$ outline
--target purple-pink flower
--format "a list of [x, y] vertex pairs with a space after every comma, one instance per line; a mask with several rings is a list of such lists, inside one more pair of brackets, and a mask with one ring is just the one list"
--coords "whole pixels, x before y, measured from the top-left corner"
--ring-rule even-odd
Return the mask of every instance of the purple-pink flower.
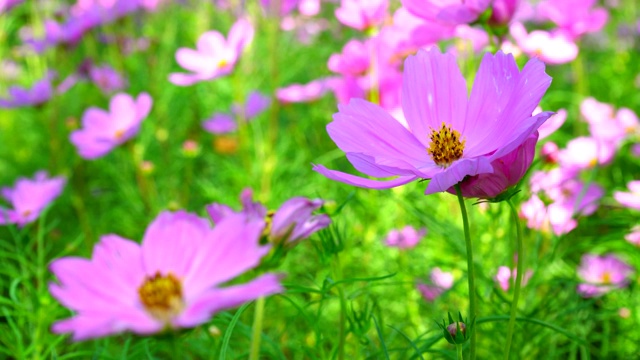
[[630, 181], [627, 185], [630, 192], [626, 192], [618, 191], [614, 192], [614, 197], [616, 201], [625, 207], [640, 210], [640, 180]]
[[490, 5], [491, 0], [402, 0], [402, 5], [415, 15], [430, 21], [437, 21], [454, 24], [459, 24], [470, 23], [476, 20], [482, 12], [484, 12]]
[[93, 107], [85, 111], [82, 118], [82, 128], [73, 132], [70, 137], [71, 142], [75, 145], [82, 158], [91, 159], [99, 158], [107, 154], [115, 147], [127, 141], [138, 133], [142, 120], [146, 118], [150, 111], [152, 104], [152, 98], [146, 93], [142, 93], [135, 99], [128, 94], [118, 93], [110, 100], [109, 112]]
[[578, 271], [578, 275], [584, 283], [578, 284], [577, 291], [584, 297], [597, 297], [609, 292], [617, 288], [623, 288], [627, 286], [629, 282], [629, 278], [634, 272], [633, 268], [613, 254], [609, 254], [601, 256], [590, 254], [584, 254]]
[[454, 282], [454, 277], [452, 273], [443, 271], [437, 267], [431, 271], [430, 277], [431, 283], [429, 284], [421, 282], [417, 284], [417, 287], [420, 292], [425, 300], [429, 302], [432, 302], [446, 291], [452, 287]]
[[[498, 284], [503, 291], [508, 291], [511, 285], [512, 279], [515, 285], [515, 280], [517, 276], [517, 269], [511, 269], [506, 266], [500, 266], [494, 278], [494, 279]], [[527, 270], [524, 275], [522, 281], [522, 286], [525, 286], [533, 274], [532, 270]]]
[[5, 99], [0, 98], [0, 108], [13, 108], [37, 105], [41, 104], [49, 100], [53, 94], [53, 88], [51, 82], [54, 74], [48, 74], [42, 79], [36, 82], [30, 89], [14, 86], [9, 87], [8, 92], [9, 97]]
[[311, 102], [319, 99], [328, 92], [331, 91], [336, 81], [336, 78], [322, 78], [310, 82], [306, 84], [293, 84], [276, 90], [276, 97], [279, 102], [284, 103], [288, 103]]
[[535, 30], [529, 33], [521, 23], [513, 23], [510, 27], [510, 32], [520, 49], [525, 53], [532, 57], [536, 57], [549, 64], [564, 64], [572, 61], [577, 57], [579, 50], [574, 41], [565, 34], [560, 32], [549, 32], [542, 30]]
[[94, 84], [100, 88], [102, 92], [109, 94], [118, 91], [123, 90], [127, 84], [125, 79], [114, 69], [107, 65], [100, 66], [91, 66], [88, 74], [90, 79]]
[[216, 113], [210, 118], [206, 120], [201, 124], [206, 131], [216, 134], [223, 134], [236, 131], [238, 126], [239, 121], [249, 122], [269, 107], [271, 102], [270, 98], [255, 90], [254, 92], [250, 93], [245, 104], [236, 104], [232, 105], [231, 112], [233, 114], [220, 113]]
[[469, 97], [466, 83], [452, 55], [442, 54], [436, 47], [426, 51], [422, 50], [405, 61], [402, 92], [402, 109], [408, 125], [407, 129], [379, 106], [360, 99], [352, 99], [348, 105], [339, 105], [339, 111], [327, 127], [329, 135], [357, 170], [370, 176], [382, 178], [399, 176], [395, 179], [384, 181], [372, 180], [329, 169], [321, 165], [315, 165], [314, 170], [333, 180], [364, 188], [383, 189], [399, 186], [418, 179], [431, 179], [424, 193], [429, 194], [446, 190], [469, 176], [494, 172], [492, 162], [512, 152], [522, 145], [552, 113], [545, 112], [532, 116], [534, 110], [552, 80], [544, 71], [544, 63], [533, 59], [520, 72], [512, 56], [499, 52], [495, 55], [487, 53], [483, 59]]
[[575, 39], [585, 34], [600, 31], [606, 23], [608, 18], [608, 12], [603, 8], [592, 8], [596, 4], [596, 0], [546, 0], [537, 5], [537, 10], [540, 17], [545, 18], [554, 22], [562, 32]]
[[250, 44], [253, 38], [254, 32], [254, 28], [248, 20], [240, 18], [232, 27], [229, 32], [227, 40], [220, 32], [212, 31], [206, 32], [199, 37], [196, 50], [188, 48], [180, 48], [176, 53], [176, 60], [180, 66], [193, 73], [172, 73], [169, 77], [169, 81], [176, 85], [187, 86], [194, 84], [201, 81], [211, 80], [228, 74], [234, 69], [235, 65], [246, 46]]
[[61, 194], [66, 183], [66, 179], [62, 177], [49, 178], [47, 172], [41, 171], [36, 173], [33, 179], [23, 178], [18, 179], [12, 188], [6, 187], [0, 189], [0, 195], [12, 206], [11, 210], [0, 207], [0, 224], [16, 224], [19, 226], [23, 226], [36, 220], [44, 209], [55, 199]]
[[427, 233], [427, 229], [423, 228], [416, 230], [413, 226], [408, 225], [399, 230], [395, 228], [389, 232], [385, 238], [385, 245], [391, 247], [396, 247], [402, 249], [410, 249], [415, 247], [419, 242]]
[[388, 4], [388, 0], [341, 0], [339, 8], [335, 11], [336, 18], [343, 24], [361, 31], [364, 31], [374, 27], [383, 22], [387, 12]]
[[105, 336], [127, 331], [145, 335], [159, 332], [165, 329], [189, 328], [207, 322], [213, 314], [257, 298], [283, 291], [276, 274], [265, 274], [245, 284], [221, 287], [226, 282], [257, 266], [270, 249], [270, 245], [260, 246], [259, 241], [265, 221], [234, 213], [212, 229], [207, 220], [182, 211], [177, 213], [163, 212], [147, 228], [141, 244], [113, 234], [101, 237], [100, 242], [95, 245], [91, 259], [72, 257], [58, 259], [51, 263], [50, 270], [58, 278], [58, 283], [50, 283], [49, 290], [58, 301], [76, 313], [73, 317], [56, 322], [51, 329], [56, 333], [72, 333], [75, 341]]

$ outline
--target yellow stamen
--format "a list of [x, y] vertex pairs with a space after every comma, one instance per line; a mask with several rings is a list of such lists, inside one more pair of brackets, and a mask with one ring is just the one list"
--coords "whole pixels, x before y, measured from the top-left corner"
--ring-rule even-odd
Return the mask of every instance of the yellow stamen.
[[611, 274], [608, 272], [604, 272], [602, 275], [602, 283], [606, 285], [611, 284]]
[[183, 311], [184, 307], [184, 302], [182, 290], [182, 286], [180, 280], [170, 273], [163, 277], [158, 270], [154, 276], [147, 276], [144, 282], [138, 290], [141, 301], [148, 313], [155, 318], [160, 321], [168, 324], [175, 317]]
[[119, 140], [124, 136], [125, 132], [124, 130], [120, 130], [120, 129], [115, 132], [115, 137], [118, 141]]
[[432, 130], [430, 137], [431, 141], [427, 149], [427, 153], [431, 156], [433, 160], [436, 164], [446, 168], [454, 162], [463, 156], [465, 141], [460, 139], [461, 137], [460, 133], [443, 123], [441, 128], [438, 130]]

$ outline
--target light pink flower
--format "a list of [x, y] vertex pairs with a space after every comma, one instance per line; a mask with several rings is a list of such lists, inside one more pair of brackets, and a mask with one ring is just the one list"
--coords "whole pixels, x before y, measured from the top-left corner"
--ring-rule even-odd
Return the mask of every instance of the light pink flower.
[[387, 235], [385, 239], [385, 245], [391, 247], [396, 247], [402, 249], [410, 249], [415, 247], [419, 242], [426, 234], [427, 232], [426, 228], [422, 228], [419, 230], [417, 230], [413, 227], [408, 225], [400, 230], [394, 229], [390, 231]]
[[188, 86], [201, 81], [211, 80], [228, 74], [234, 69], [235, 65], [246, 46], [250, 44], [253, 38], [254, 32], [254, 28], [248, 20], [240, 18], [231, 28], [227, 39], [220, 33], [216, 31], [212, 31], [206, 32], [199, 37], [197, 44], [197, 50], [186, 48], [180, 48], [176, 53], [176, 59], [180, 66], [192, 72], [193, 73], [172, 73], [169, 77], [169, 81], [180, 86]]
[[613, 254], [609, 254], [601, 256], [590, 254], [584, 254], [578, 271], [578, 276], [585, 282], [578, 285], [577, 290], [583, 297], [597, 297], [609, 292], [617, 288], [623, 288], [629, 285], [629, 278], [634, 272], [633, 268]]
[[146, 93], [142, 93], [134, 100], [129, 94], [119, 93], [110, 100], [109, 112], [93, 107], [85, 111], [82, 118], [82, 128], [73, 132], [70, 137], [71, 142], [75, 145], [82, 158], [91, 159], [99, 158], [107, 154], [115, 147], [127, 141], [138, 133], [142, 120], [146, 118], [150, 111], [152, 104], [152, 98]]
[[307, 84], [293, 84], [276, 90], [276, 98], [282, 103], [288, 103], [311, 102], [319, 99], [324, 95], [331, 90], [333, 82], [336, 82], [335, 78], [321, 78], [313, 81]]
[[632, 244], [640, 247], [640, 225], [637, 225], [632, 228], [630, 233], [625, 235], [625, 239]]
[[429, 284], [421, 282], [417, 284], [417, 287], [420, 292], [425, 300], [429, 302], [432, 302], [444, 292], [452, 287], [454, 282], [454, 277], [452, 273], [443, 271], [437, 267], [431, 271], [430, 277], [431, 283]]
[[73, 317], [56, 322], [51, 328], [54, 333], [72, 333], [75, 341], [106, 336], [127, 331], [143, 335], [156, 333], [168, 328], [176, 329], [193, 327], [208, 321], [213, 314], [257, 298], [283, 291], [277, 275], [265, 274], [247, 283], [224, 287], [220, 286], [258, 265], [262, 257], [269, 252], [270, 246], [260, 246], [259, 239], [264, 227], [263, 220], [249, 218], [243, 214], [233, 214], [212, 229], [206, 220], [182, 211], [177, 213], [163, 212], [147, 228], [141, 244], [112, 234], [103, 236], [94, 248], [91, 260], [71, 256], [51, 262], [50, 269], [58, 279], [58, 283], [50, 283], [49, 288], [52, 296], [75, 313]]
[[[552, 116], [538, 129], [539, 133], [539, 141], [551, 135], [563, 125], [566, 120], [567, 115], [567, 111], [564, 109], [559, 109], [556, 114]], [[536, 113], [534, 111], [534, 116]]]
[[595, 167], [597, 165], [607, 165], [612, 161], [616, 151], [614, 145], [608, 142], [589, 137], [578, 137], [568, 142], [566, 149], [560, 150], [558, 156], [561, 167], [568, 168], [573, 168], [582, 170]]
[[16, 181], [13, 188], [5, 187], [0, 190], [0, 194], [5, 200], [11, 204], [12, 209], [5, 209], [0, 206], [0, 224], [16, 224], [19, 226], [23, 226], [36, 220], [47, 206], [61, 194], [66, 183], [66, 178], [60, 177], [48, 178], [48, 174], [43, 171], [36, 173], [33, 179], [21, 178]]
[[640, 210], [640, 180], [636, 180], [628, 183], [627, 185], [630, 192], [624, 192], [618, 191], [614, 192], [614, 198], [622, 205], [629, 208]]
[[368, 42], [364, 42], [357, 40], [350, 40], [343, 48], [341, 54], [332, 54], [329, 59], [327, 66], [333, 72], [344, 75], [357, 76], [365, 74], [370, 66], [370, 57], [373, 50]]
[[531, 57], [536, 57], [549, 64], [564, 64], [572, 61], [577, 57], [579, 49], [575, 42], [562, 33], [556, 32], [549, 32], [541, 30], [535, 30], [528, 34], [522, 23], [513, 23], [510, 27], [510, 32], [520, 49]]
[[480, 14], [486, 10], [490, 4], [490, 0], [402, 0], [402, 5], [415, 15], [430, 21], [437, 21], [454, 24], [470, 23], [476, 20]]
[[376, 26], [382, 23], [387, 13], [388, 4], [388, 0], [341, 0], [339, 8], [335, 11], [336, 18], [343, 24], [361, 31], [363, 31]]
[[[506, 266], [500, 266], [497, 273], [493, 279], [499, 284], [500, 288], [504, 291], [508, 291], [512, 282], [512, 280], [515, 285], [515, 280], [517, 276], [517, 269], [511, 269]], [[525, 286], [527, 284], [533, 273], [533, 271], [529, 269], [525, 273], [522, 280], [522, 286]]]

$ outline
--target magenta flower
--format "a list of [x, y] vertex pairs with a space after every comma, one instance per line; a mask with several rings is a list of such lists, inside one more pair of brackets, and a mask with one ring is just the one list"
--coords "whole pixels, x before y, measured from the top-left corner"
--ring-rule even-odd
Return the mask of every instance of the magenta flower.
[[234, 68], [236, 63], [246, 46], [250, 44], [253, 38], [254, 32], [254, 28], [248, 20], [244, 19], [239, 19], [231, 28], [227, 39], [220, 33], [216, 31], [212, 31], [206, 32], [199, 37], [197, 44], [197, 50], [186, 48], [180, 48], [176, 53], [176, 60], [180, 66], [192, 72], [187, 74], [183, 73], [172, 73], [169, 77], [169, 81], [176, 85], [183, 86], [188, 86], [201, 81], [211, 80], [229, 74]]
[[101, 157], [107, 154], [115, 147], [127, 141], [138, 133], [142, 121], [149, 114], [152, 104], [152, 98], [146, 93], [142, 93], [134, 100], [129, 94], [119, 93], [114, 96], [110, 102], [109, 112], [93, 107], [85, 111], [82, 118], [82, 128], [73, 132], [70, 137], [71, 142], [76, 146], [80, 155], [86, 159], [93, 159]]
[[343, 24], [361, 31], [365, 31], [382, 23], [387, 13], [388, 4], [388, 0], [341, 0], [339, 8], [335, 11], [336, 18]]
[[618, 191], [614, 192], [614, 198], [622, 205], [629, 208], [633, 209], [640, 210], [640, 180], [632, 181], [627, 184], [629, 191], [631, 192], [624, 192]]
[[105, 93], [110, 94], [117, 91], [123, 90], [126, 86], [126, 80], [114, 69], [107, 65], [101, 66], [91, 66], [89, 70], [89, 79]]
[[233, 214], [212, 229], [206, 220], [185, 212], [162, 212], [148, 227], [141, 244], [112, 234], [103, 236], [94, 248], [91, 260], [74, 257], [57, 259], [49, 266], [60, 282], [49, 284], [50, 293], [63, 305], [76, 312], [75, 316], [55, 323], [52, 328], [53, 333], [72, 333], [75, 341], [105, 336], [126, 331], [144, 335], [160, 332], [167, 328], [189, 328], [208, 321], [213, 314], [257, 298], [283, 291], [276, 274], [265, 274], [247, 283], [225, 287], [221, 285], [258, 265], [262, 257], [269, 252], [270, 246], [259, 246], [259, 239], [265, 223], [258, 219], [250, 219], [241, 214]]
[[437, 21], [454, 24], [459, 24], [470, 23], [476, 20], [482, 12], [484, 12], [490, 5], [491, 0], [402, 0], [402, 5], [415, 15], [430, 21]]
[[400, 230], [394, 229], [390, 231], [387, 235], [385, 239], [385, 245], [391, 247], [396, 247], [402, 249], [410, 249], [415, 247], [419, 242], [427, 233], [427, 228], [422, 228], [419, 230], [417, 230], [413, 227], [408, 225]]
[[5, 209], [0, 207], [0, 224], [16, 224], [21, 227], [36, 220], [47, 206], [61, 194], [66, 183], [66, 178], [60, 177], [48, 178], [48, 173], [41, 171], [36, 173], [33, 179], [23, 178], [18, 179], [12, 188], [5, 187], [0, 190], [0, 194], [5, 200], [11, 204], [12, 209]]
[[505, 25], [509, 23], [514, 16], [522, 0], [493, 0], [491, 5], [492, 9], [491, 17], [488, 22], [493, 25]]
[[597, 32], [601, 30], [606, 23], [608, 18], [608, 12], [603, 8], [592, 8], [596, 4], [596, 0], [546, 0], [537, 5], [537, 10], [540, 17], [548, 19], [554, 22], [563, 32], [568, 34], [573, 40], [587, 33]]
[[316, 215], [311, 214], [323, 205], [324, 201], [320, 199], [309, 199], [302, 197], [295, 197], [288, 200], [275, 212], [268, 212], [266, 208], [261, 203], [253, 201], [253, 194], [251, 189], [247, 188], [241, 194], [241, 201], [243, 209], [239, 212], [235, 211], [227, 205], [216, 203], [207, 206], [207, 211], [213, 222], [217, 224], [225, 219], [232, 214], [243, 213], [253, 218], [266, 219], [269, 223], [267, 236], [271, 242], [275, 243], [291, 245], [309, 237], [314, 233], [328, 226], [332, 222], [326, 214]]
[[233, 132], [237, 130], [239, 120], [240, 121], [248, 122], [252, 120], [270, 106], [271, 100], [270, 98], [256, 91], [254, 91], [248, 96], [246, 104], [233, 104], [231, 110], [232, 114], [220, 113], [216, 113], [210, 118], [206, 120], [201, 124], [206, 131], [216, 134], [223, 134]]
[[[498, 284], [503, 291], [508, 291], [510, 287], [512, 279], [514, 283], [517, 276], [517, 269], [511, 269], [506, 266], [500, 266], [497, 273], [494, 278], [494, 279]], [[522, 285], [524, 286], [527, 284], [533, 273], [532, 270], [527, 270], [524, 275], [522, 281]]]
[[634, 273], [633, 268], [613, 254], [601, 256], [590, 254], [584, 254], [577, 275], [585, 282], [578, 285], [577, 290], [583, 297], [596, 297], [607, 293], [617, 288], [623, 288], [627, 286], [629, 282], [628, 278]]
[[25, 1], [23, 0], [0, 0], [0, 14], [5, 13], [9, 11], [14, 7]]
[[399, 186], [420, 178], [431, 179], [424, 193], [429, 194], [446, 190], [469, 176], [494, 172], [492, 162], [510, 153], [523, 144], [552, 113], [546, 112], [534, 116], [530, 116], [552, 80], [544, 71], [544, 64], [533, 59], [520, 72], [512, 56], [499, 52], [495, 55], [485, 54], [471, 92], [471, 97], [467, 97], [467, 87], [453, 56], [441, 53], [435, 47], [427, 51], [422, 50], [405, 60], [402, 94], [402, 108], [409, 128], [405, 128], [394, 118], [378, 106], [359, 99], [352, 99], [348, 105], [339, 105], [339, 111], [326, 129], [330, 136], [356, 169], [370, 176], [379, 177], [400, 176], [396, 179], [385, 181], [371, 180], [315, 165], [314, 170], [333, 180], [364, 188], [383, 189]]
[[333, 72], [347, 76], [357, 76], [365, 74], [369, 68], [370, 64], [371, 47], [369, 42], [363, 42], [356, 40], [350, 40], [343, 48], [341, 54], [332, 54], [328, 61], [327, 67]]
[[448, 272], [444, 272], [439, 268], [435, 267], [431, 272], [430, 276], [431, 284], [423, 283], [418, 283], [417, 287], [420, 292], [425, 300], [429, 302], [432, 302], [446, 291], [452, 287], [454, 282], [454, 278], [453, 274]]
[[13, 86], [8, 88], [9, 98], [5, 99], [0, 98], [0, 108], [13, 108], [37, 105], [41, 104], [49, 100], [53, 94], [53, 88], [51, 82], [54, 74], [49, 74], [42, 79], [38, 81], [29, 89], [24, 88], [17, 86]]

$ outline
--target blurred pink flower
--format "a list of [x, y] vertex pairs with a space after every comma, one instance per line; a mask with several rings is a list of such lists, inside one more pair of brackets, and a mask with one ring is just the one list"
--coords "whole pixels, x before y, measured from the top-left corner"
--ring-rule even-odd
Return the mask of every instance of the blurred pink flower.
[[[512, 280], [515, 285], [515, 280], [517, 276], [517, 269], [513, 269], [513, 270], [506, 266], [500, 266], [497, 273], [493, 279], [499, 284], [500, 288], [504, 291], [508, 291], [510, 287]], [[533, 270], [527, 270], [524, 275], [522, 281], [522, 286], [526, 286], [533, 273]]]
[[570, 38], [575, 39], [585, 34], [600, 31], [606, 23], [608, 18], [608, 12], [603, 8], [592, 8], [596, 4], [596, 0], [547, 0], [538, 4], [537, 11], [540, 17], [550, 20], [556, 24], [560, 30], [567, 34]]
[[396, 247], [402, 249], [410, 249], [415, 247], [419, 242], [427, 233], [427, 228], [422, 228], [419, 230], [417, 230], [413, 227], [408, 225], [400, 230], [394, 229], [390, 231], [387, 235], [385, 239], [385, 245], [391, 247]]
[[271, 8], [275, 5], [280, 7], [279, 8], [276, 15], [285, 16], [289, 14], [300, 2], [305, 0], [260, 0], [260, 4], [263, 9], [267, 14], [271, 14], [273, 9]]
[[202, 123], [203, 128], [210, 133], [219, 134], [223, 134], [233, 132], [237, 130], [239, 121], [247, 122], [252, 120], [270, 106], [271, 100], [270, 98], [257, 91], [253, 91], [248, 96], [246, 104], [232, 104], [231, 114], [221, 113], [216, 113], [210, 118], [206, 120]]
[[24, 88], [17, 86], [12, 86], [8, 88], [9, 98], [4, 99], [0, 98], [0, 108], [13, 108], [37, 105], [41, 104], [49, 100], [53, 94], [53, 88], [51, 82], [54, 76], [53, 74], [48, 74], [42, 79], [33, 84], [33, 86], [29, 89]]
[[14, 208], [10, 209], [0, 208], [0, 224], [16, 224], [21, 227], [36, 220], [44, 209], [55, 199], [61, 194], [66, 183], [66, 178], [60, 177], [48, 178], [48, 175], [44, 170], [36, 173], [33, 179], [21, 178], [16, 181], [13, 188], [5, 187], [0, 189], [0, 195]]
[[138, 133], [142, 121], [149, 114], [152, 104], [152, 98], [146, 93], [141, 93], [135, 100], [128, 94], [120, 93], [111, 98], [109, 112], [93, 107], [85, 111], [82, 118], [82, 128], [73, 132], [70, 137], [71, 142], [75, 145], [80, 155], [86, 159], [93, 159], [101, 157], [107, 154], [115, 147], [127, 141]]
[[452, 287], [454, 282], [454, 277], [452, 273], [447, 272], [443, 272], [440, 268], [436, 267], [431, 272], [430, 276], [431, 284], [422, 283], [418, 283], [417, 287], [420, 292], [425, 300], [429, 302], [432, 302], [446, 291]]
[[176, 85], [183, 86], [188, 86], [201, 81], [211, 80], [228, 74], [234, 69], [235, 65], [246, 46], [250, 44], [254, 35], [254, 28], [248, 20], [241, 18], [235, 22], [230, 31], [227, 39], [220, 33], [216, 31], [212, 31], [206, 32], [199, 37], [197, 44], [197, 50], [186, 48], [180, 48], [176, 53], [176, 60], [179, 65], [194, 73], [173, 73], [169, 75], [169, 81]]
[[402, 5], [415, 15], [430, 21], [437, 21], [454, 24], [471, 23], [477, 19], [481, 13], [485, 11], [490, 5], [491, 0], [402, 0]]
[[73, 333], [73, 341], [101, 337], [127, 331], [143, 335], [160, 332], [166, 329], [190, 328], [209, 321], [213, 314], [257, 298], [283, 291], [277, 275], [265, 274], [247, 283], [225, 287], [221, 285], [257, 266], [263, 256], [269, 252], [270, 246], [260, 246], [259, 239], [265, 223], [261, 220], [249, 218], [242, 214], [231, 215], [212, 229], [206, 220], [192, 214], [181, 211], [176, 213], [162, 212], [147, 228], [141, 244], [112, 234], [101, 237], [100, 242], [95, 245], [91, 259], [72, 257], [57, 259], [51, 263], [50, 270], [58, 279], [59, 283], [50, 283], [49, 289], [53, 297], [76, 313], [73, 317], [56, 322], [51, 328], [54, 333]]
[[630, 233], [625, 235], [625, 239], [632, 244], [640, 247], [640, 225], [637, 225], [632, 228]]
[[499, 52], [495, 55], [487, 53], [483, 58], [469, 98], [465, 80], [459, 70], [454, 57], [448, 54], [442, 54], [436, 47], [427, 51], [421, 50], [416, 55], [408, 57], [404, 66], [402, 97], [402, 107], [409, 130], [379, 106], [359, 99], [352, 99], [348, 105], [340, 105], [333, 121], [326, 127], [329, 135], [357, 170], [371, 176], [382, 178], [400, 176], [386, 181], [373, 180], [326, 168], [321, 165], [314, 165], [314, 170], [333, 180], [364, 188], [383, 189], [396, 187], [418, 179], [431, 179], [424, 194], [445, 191], [468, 176], [494, 172], [491, 162], [510, 153], [523, 144], [552, 113], [547, 112], [531, 117], [532, 112], [551, 82], [551, 78], [545, 74], [543, 63], [532, 59], [520, 72], [512, 56]]
[[114, 69], [107, 65], [103, 65], [101, 66], [91, 66], [89, 70], [89, 78], [94, 84], [100, 88], [102, 92], [109, 94], [125, 89], [127, 84], [125, 79]]
[[372, 50], [369, 43], [356, 40], [350, 40], [343, 48], [341, 54], [332, 54], [329, 59], [327, 66], [333, 72], [347, 76], [357, 76], [365, 74], [370, 66], [370, 57]]
[[470, 57], [476, 54], [482, 53], [482, 52], [489, 44], [489, 35], [482, 29], [469, 26], [465, 24], [462, 24], [455, 27], [454, 38], [454, 44], [448, 48], [447, 52], [451, 53], [458, 57]]
[[323, 78], [312, 81], [306, 84], [293, 84], [276, 90], [276, 97], [279, 102], [284, 103], [288, 103], [311, 102], [319, 99], [332, 89], [332, 84], [336, 81], [335, 78], [330, 77], [326, 78]]
[[507, 25], [512, 19], [516, 13], [521, 2], [524, 2], [521, 0], [493, 0], [491, 5], [492, 9], [491, 17], [488, 22], [493, 25]]
[[556, 32], [549, 32], [541, 30], [535, 30], [528, 34], [523, 24], [515, 22], [510, 27], [510, 32], [520, 49], [531, 57], [536, 57], [549, 64], [564, 64], [572, 61], [577, 57], [579, 49], [575, 42], [562, 33]]
[[9, 11], [14, 7], [24, 2], [24, 0], [0, 0], [0, 14], [5, 13]]
[[627, 185], [630, 192], [624, 192], [618, 191], [614, 192], [614, 198], [622, 205], [629, 208], [633, 209], [640, 210], [640, 180], [636, 180], [628, 183]]
[[557, 144], [552, 141], [547, 142], [541, 147], [540, 152], [542, 159], [545, 163], [554, 164], [558, 163], [558, 158], [559, 148]]
[[242, 213], [252, 218], [267, 219], [268, 223], [267, 229], [268, 233], [266, 234], [271, 242], [276, 243], [291, 245], [309, 237], [314, 233], [329, 226], [331, 221], [327, 214], [313, 215], [313, 211], [318, 209], [326, 202], [321, 199], [309, 199], [302, 197], [294, 197], [284, 202], [276, 212], [268, 212], [264, 205], [253, 200], [253, 193], [251, 189], [247, 188], [242, 191], [240, 199], [243, 207], [241, 211], [237, 212], [227, 205], [216, 203], [207, 206], [206, 210], [215, 225], [223, 221], [229, 216], [233, 214]]
[[[566, 120], [567, 115], [567, 111], [564, 109], [559, 109], [556, 114], [552, 116], [538, 129], [539, 133], [539, 141], [551, 135], [563, 125]], [[536, 113], [534, 111], [534, 116]]]
[[388, 0], [341, 0], [339, 8], [335, 10], [335, 17], [343, 24], [361, 31], [365, 31], [382, 23], [387, 15]]
[[595, 167], [597, 165], [607, 165], [612, 161], [616, 151], [614, 145], [608, 142], [589, 137], [578, 137], [568, 142], [566, 149], [559, 150], [558, 157], [561, 167], [568, 168], [573, 168], [582, 170]]
[[578, 276], [585, 282], [578, 285], [577, 290], [583, 297], [596, 297], [607, 293], [617, 288], [623, 288], [629, 285], [629, 278], [634, 272], [633, 268], [613, 254], [609, 254], [601, 256], [590, 254], [586, 254], [582, 256], [581, 263], [578, 269]]
[[618, 147], [626, 137], [638, 131], [640, 127], [640, 123], [635, 113], [631, 110], [627, 108], [622, 108], [615, 112], [613, 106], [609, 104], [600, 102], [590, 96], [589, 98], [584, 99], [580, 106], [581, 113], [589, 125], [589, 129], [592, 137], [609, 143], [616, 147]]

